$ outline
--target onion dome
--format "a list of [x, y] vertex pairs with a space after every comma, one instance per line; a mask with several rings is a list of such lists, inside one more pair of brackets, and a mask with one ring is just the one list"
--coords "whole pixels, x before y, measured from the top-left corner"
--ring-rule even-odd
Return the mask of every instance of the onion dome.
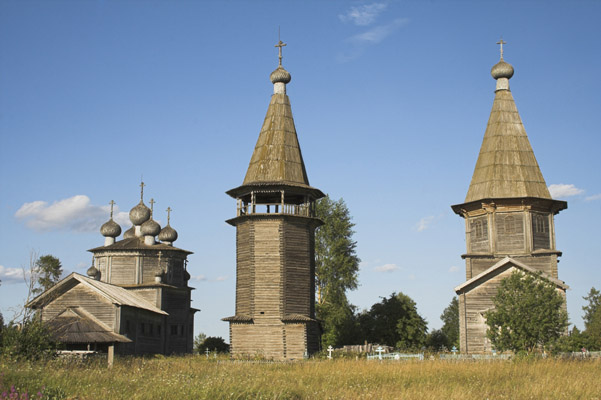
[[169, 225], [165, 226], [160, 232], [158, 236], [158, 239], [162, 242], [167, 242], [171, 243], [177, 240], [178, 236], [178, 232]]
[[155, 221], [153, 219], [149, 219], [141, 225], [141, 232], [142, 236], [153, 236], [153, 237], [159, 234], [161, 230], [161, 228], [159, 224]]
[[280, 82], [284, 83], [285, 84], [289, 83], [291, 80], [291, 74], [280, 65], [270, 74], [270, 79], [273, 84]]
[[101, 234], [106, 237], [110, 237], [114, 238], [118, 237], [121, 233], [121, 228], [111, 217], [111, 219], [102, 225], [100, 229]]
[[99, 272], [97, 268], [93, 265], [87, 270], [87, 275], [91, 277], [95, 277], [97, 276]]
[[126, 231], [125, 232], [123, 236], [124, 239], [134, 238], [135, 236], [135, 228], [133, 225], [131, 228]]
[[191, 275], [187, 272], [189, 271], [184, 270], [184, 279], [185, 281], [189, 281], [191, 279]]
[[151, 214], [151, 210], [144, 204], [141, 199], [140, 203], [130, 210], [129, 217], [133, 225], [138, 226], [149, 220]]
[[491, 70], [491, 74], [494, 79], [505, 78], [509, 79], [513, 76], [514, 72], [512, 65], [508, 63], [501, 59], [497, 64], [493, 66]]

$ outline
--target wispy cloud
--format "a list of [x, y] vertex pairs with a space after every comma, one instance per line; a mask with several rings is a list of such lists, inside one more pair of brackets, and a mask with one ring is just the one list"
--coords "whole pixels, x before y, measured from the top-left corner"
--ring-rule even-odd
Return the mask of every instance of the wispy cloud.
[[22, 268], [7, 268], [0, 264], [0, 280], [4, 283], [10, 284], [11, 283], [19, 283], [23, 282], [24, 272]]
[[569, 197], [579, 195], [584, 193], [584, 190], [576, 187], [572, 184], [552, 184], [548, 186], [548, 188], [551, 195], [554, 199]]
[[381, 42], [401, 27], [408, 23], [408, 19], [404, 18], [399, 18], [388, 24], [382, 25], [377, 26], [367, 31], [353, 36], [348, 39], [348, 41], [357, 45], [376, 44]]
[[190, 280], [201, 281], [206, 281], [207, 279], [205, 275], [200, 274], [200, 275], [191, 276]]
[[339, 19], [344, 22], [350, 22], [356, 25], [361, 26], [366, 26], [372, 24], [376, 19], [378, 15], [384, 11], [387, 7], [387, 3], [373, 3], [359, 6], [354, 6], [349, 9], [346, 13], [339, 15]]
[[400, 269], [400, 267], [395, 264], [383, 264], [385, 265], [378, 266], [374, 268], [375, 271], [380, 272], [392, 272]]
[[366, 31], [354, 35], [346, 39], [346, 49], [342, 50], [337, 56], [339, 62], [347, 62], [357, 58], [362, 55], [369, 46], [380, 43], [390, 36], [396, 31], [409, 22], [409, 19], [405, 18], [398, 18], [387, 24], [381, 24], [373, 27]]
[[219, 281], [224, 281], [230, 278], [228, 277], [230, 276], [219, 276], [214, 280]]
[[419, 232], [421, 232], [427, 229], [432, 223], [435, 219], [435, 216], [428, 216], [420, 219], [416, 225], [415, 224], [415, 229]]
[[585, 201], [592, 201], [601, 200], [601, 193], [599, 194], [593, 195], [585, 197]]
[[[85, 195], [76, 195], [72, 197], [56, 201], [51, 204], [45, 201], [34, 201], [23, 204], [15, 214], [15, 217], [25, 223], [27, 227], [37, 231], [45, 231], [68, 230], [79, 232], [89, 232], [98, 230], [101, 225], [108, 220], [110, 206], [99, 206], [91, 204], [89, 197]], [[124, 228], [131, 226], [127, 212], [119, 212], [117, 206], [114, 216], [114, 220]]]
[[452, 266], [449, 268], [449, 272], [453, 273], [456, 272], [460, 270], [460, 267], [456, 266]]

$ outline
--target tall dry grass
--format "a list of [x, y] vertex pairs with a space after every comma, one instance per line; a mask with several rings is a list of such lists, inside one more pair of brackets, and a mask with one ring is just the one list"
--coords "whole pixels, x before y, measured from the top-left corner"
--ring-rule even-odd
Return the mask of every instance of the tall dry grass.
[[561, 360], [470, 362], [433, 361], [385, 362], [358, 360], [309, 361], [292, 363], [260, 363], [207, 359], [202, 356], [159, 358], [117, 358], [114, 368], [109, 370], [102, 362], [84, 364], [55, 361], [43, 364], [0, 362], [3, 389], [13, 384], [34, 393], [44, 387], [59, 388], [67, 394], [67, 398], [92, 399], [249, 399], [475, 399], [601, 399], [601, 361], [569, 361]]

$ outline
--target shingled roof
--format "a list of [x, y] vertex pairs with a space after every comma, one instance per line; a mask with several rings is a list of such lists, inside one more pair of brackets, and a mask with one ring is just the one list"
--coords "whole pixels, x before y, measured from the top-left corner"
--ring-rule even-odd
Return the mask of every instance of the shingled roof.
[[58, 341], [64, 343], [104, 343], [123, 342], [121, 343], [131, 342], [131, 340], [124, 336], [114, 332], [95, 317], [78, 307], [68, 308], [58, 315], [46, 323], [53, 337]]
[[288, 96], [284, 93], [273, 93], [272, 98], [244, 180], [243, 185], [249, 185], [263, 183], [281, 183], [294, 185], [309, 186], [309, 183], [298, 140]]
[[527, 197], [552, 199], [537, 162], [507, 82], [507, 88], [497, 88], [490, 116], [474, 172], [466, 198], [464, 203], [485, 199], [512, 198]]

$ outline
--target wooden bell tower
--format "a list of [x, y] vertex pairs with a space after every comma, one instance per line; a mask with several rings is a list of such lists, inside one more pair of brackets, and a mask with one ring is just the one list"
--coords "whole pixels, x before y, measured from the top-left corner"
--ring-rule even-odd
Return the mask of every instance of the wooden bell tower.
[[325, 195], [321, 191], [310, 186], [307, 176], [296, 132], [289, 99], [286, 93], [286, 84], [290, 82], [291, 76], [282, 66], [281, 48], [286, 45], [279, 40], [279, 65], [271, 74], [270, 78], [274, 86], [274, 91], [243, 185], [226, 192], [237, 200], [236, 217], [226, 221], [236, 228], [236, 315], [222, 319], [230, 323], [231, 352], [234, 357], [261, 356], [270, 359], [301, 359], [319, 350], [319, 327], [315, 317], [315, 277], [314, 236], [315, 228], [322, 223], [315, 215], [315, 201]]

